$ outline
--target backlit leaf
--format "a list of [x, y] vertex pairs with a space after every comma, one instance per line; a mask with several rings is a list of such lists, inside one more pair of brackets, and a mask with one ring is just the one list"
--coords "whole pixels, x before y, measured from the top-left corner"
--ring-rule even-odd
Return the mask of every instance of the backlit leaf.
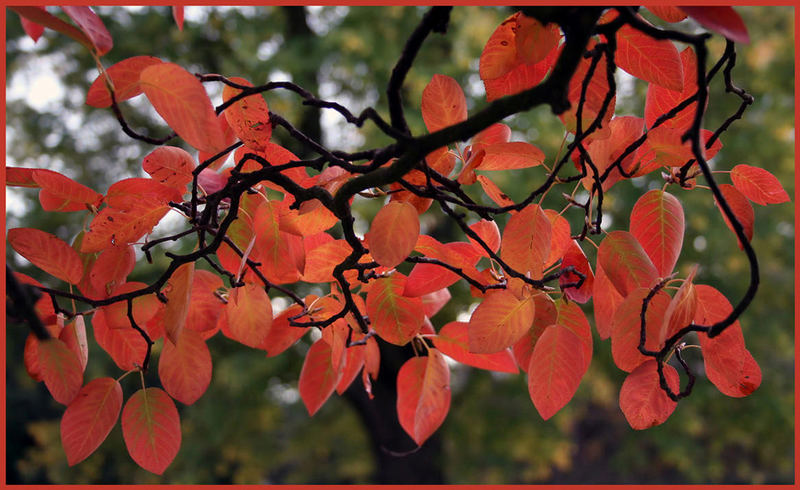
[[304, 251], [301, 237], [282, 231], [280, 227], [280, 215], [283, 204], [276, 201], [262, 201], [256, 209], [253, 218], [253, 230], [256, 235], [256, 248], [258, 252], [258, 261], [262, 263], [261, 270], [268, 279], [277, 284], [293, 283], [299, 279], [304, 268]]
[[147, 344], [142, 335], [131, 327], [125, 328], [110, 328], [105, 318], [105, 312], [99, 308], [93, 315], [92, 322], [94, 336], [99, 346], [111, 356], [117, 366], [124, 371], [128, 371], [142, 366], [147, 350]]
[[9, 6], [9, 9], [15, 11], [22, 17], [26, 18], [31, 21], [49, 28], [66, 35], [89, 49], [94, 49], [93, 41], [81, 30], [72, 25], [49, 13], [45, 9], [38, 6]]
[[108, 52], [113, 46], [113, 41], [110, 34], [99, 17], [88, 6], [74, 5], [61, 5], [62, 10], [72, 19], [91, 41], [98, 55], [102, 55]]
[[631, 212], [630, 223], [630, 232], [641, 245], [656, 268], [660, 276], [665, 277], [672, 273], [679, 257], [683, 242], [685, 225], [683, 209], [680, 202], [673, 195], [658, 189], [649, 191], [638, 199]]
[[571, 331], [581, 340], [583, 348], [583, 356], [585, 364], [584, 368], [584, 372], [589, 368], [593, 355], [593, 339], [590, 325], [582, 309], [576, 303], [565, 301], [562, 299], [556, 302], [557, 310], [557, 323]]
[[514, 205], [514, 202], [489, 178], [483, 175], [478, 175], [477, 180], [480, 184], [484, 192], [493, 202], [499, 206], [507, 206]]
[[60, 425], [61, 442], [67, 457], [68, 464], [72, 466], [84, 460], [94, 452], [106, 438], [116, 423], [122, 407], [123, 395], [119, 382], [112, 378], [106, 377], [93, 380], [82, 387], [75, 398], [67, 407], [62, 417]]
[[397, 385], [397, 411], [400, 424], [409, 436], [420, 446], [433, 434], [443, 422], [449, 410], [451, 397], [450, 386], [450, 373], [443, 356], [437, 349], [429, 348], [427, 357], [414, 357], [405, 362], [398, 372]]
[[[614, 315], [611, 334], [612, 346], [612, 354], [615, 364], [621, 369], [628, 372], [632, 371], [649, 358], [640, 353], [638, 347], [640, 343], [641, 327], [641, 312], [644, 298], [651, 292], [648, 288], [639, 288], [632, 291], [618, 307]], [[645, 348], [651, 351], [657, 351], [661, 349], [663, 341], [661, 334], [661, 328], [664, 322], [665, 315], [671, 299], [665, 292], [659, 291], [649, 302], [645, 318], [646, 339]]]
[[[268, 334], [260, 348], [267, 350], [267, 357], [273, 357], [283, 352], [299, 340], [311, 327], [299, 327], [291, 326], [289, 322], [289, 318], [302, 312], [302, 307], [298, 305], [292, 305], [274, 318]], [[302, 318], [298, 321], [305, 321]], [[308, 304], [308, 299], [305, 300]]]
[[745, 25], [738, 13], [731, 6], [684, 6], [678, 7], [704, 27], [708, 29], [716, 32], [735, 42], [746, 44], [750, 42], [749, 36]]
[[741, 164], [735, 166], [731, 171], [731, 179], [735, 187], [746, 197], [759, 205], [776, 204], [787, 202], [790, 200], [788, 195], [777, 178], [767, 170], [757, 167]]
[[32, 175], [33, 180], [41, 187], [39, 198], [42, 208], [46, 211], [68, 212], [73, 211], [83, 211], [93, 207], [98, 207], [102, 201], [103, 196], [91, 189], [57, 172], [35, 170]]
[[523, 14], [517, 17], [517, 29], [515, 35], [515, 40], [517, 57], [520, 62], [529, 64], [536, 63], [542, 60], [553, 50], [557, 47], [561, 37], [561, 34], [558, 26], [555, 22], [543, 25], [536, 19]]
[[[483, 144], [479, 145], [481, 149], [485, 151], [485, 155], [476, 169], [482, 171], [516, 169], [527, 168], [537, 166], [542, 164], [545, 158], [544, 152], [532, 144], [524, 142], [506, 142], [508, 143]], [[474, 145], [473, 150], [478, 149]]]
[[468, 328], [469, 336], [469, 352], [487, 354], [497, 352], [511, 346], [516, 342], [526, 333], [533, 323], [535, 311], [535, 305], [532, 297], [520, 300], [511, 292], [503, 290], [489, 292], [473, 313], [470, 319]]
[[86, 332], [85, 321], [83, 315], [77, 315], [74, 320], [66, 325], [61, 331], [58, 337], [76, 356], [80, 363], [81, 371], [85, 372], [86, 367], [88, 360], [88, 346]]
[[567, 328], [557, 323], [546, 328], [536, 344], [532, 354], [528, 371], [528, 386], [530, 395], [535, 407], [543, 419], [547, 420], [569, 402], [576, 392], [585, 371], [586, 362], [584, 358], [583, 344], [580, 338]]
[[181, 440], [180, 421], [177, 409], [169, 395], [159, 388], [153, 387], [139, 390], [130, 397], [126, 403], [122, 413], [122, 431], [124, 440], [129, 453], [135, 462], [140, 466], [150, 472], [161, 475], [171, 463], [179, 451]]
[[320, 283], [333, 281], [333, 269], [352, 253], [352, 249], [345, 239], [341, 239], [326, 243], [307, 252], [305, 262], [305, 270], [303, 276], [303, 281]]
[[[678, 402], [672, 401], [660, 386], [659, 377], [657, 370], [657, 361], [650, 359], [640, 365], [631, 373], [627, 376], [620, 390], [619, 402], [621, 410], [632, 429], [642, 430], [659, 425], [665, 422], [676, 408]], [[667, 382], [673, 392], [677, 393], [679, 389], [679, 377], [677, 371], [672, 366], [665, 364], [663, 368]]]
[[[114, 90], [114, 96], [117, 103], [130, 99], [142, 93], [142, 89], [139, 82], [141, 71], [150, 66], [162, 63], [159, 58], [143, 55], [125, 59], [106, 68], [105, 73], [111, 80]], [[106, 85], [106, 77], [101, 73], [94, 81], [88, 91], [85, 104], [98, 108], [110, 107], [112, 102], [110, 93]]]
[[501, 245], [500, 256], [510, 267], [523, 274], [530, 272], [532, 278], [537, 279], [541, 277], [544, 264], [550, 253], [551, 233], [551, 224], [539, 205], [531, 204], [511, 217], [508, 221], [503, 231], [503, 237]]
[[[231, 128], [239, 139], [248, 147], [258, 151], [263, 151], [271, 136], [272, 128], [269, 118], [269, 110], [267, 104], [262, 95], [257, 93], [240, 99], [224, 110], [224, 114]], [[227, 101], [243, 91], [225, 84], [223, 88], [223, 101]], [[254, 86], [248, 80], [238, 77], [231, 77], [229, 81], [250, 87]]]
[[[680, 54], [681, 62], [683, 69], [683, 90], [678, 92], [653, 83], [649, 84], [646, 98], [644, 118], [647, 127], [651, 129], [656, 120], [682, 102], [696, 93], [697, 89], [697, 60], [695, 52], [691, 47], [687, 47]], [[683, 109], [674, 117], [663, 122], [665, 126], [684, 131], [688, 130], [693, 123], [698, 103], [694, 102]]]
[[183, 29], [184, 19], [184, 6], [172, 6], [172, 14], [175, 21], [180, 31], [184, 30]]
[[386, 267], [393, 268], [402, 262], [413, 250], [419, 235], [420, 226], [418, 213], [411, 204], [400, 202], [390, 202], [379, 211], [371, 223], [370, 230], [365, 236], [370, 252], [375, 261]]
[[92, 265], [89, 274], [90, 285], [103, 294], [107, 295], [119, 285], [125, 283], [126, 278], [133, 270], [135, 266], [135, 252], [133, 247], [129, 245], [121, 245], [117, 246], [112, 246], [102, 251]]
[[545, 329], [552, 324], [557, 323], [558, 315], [555, 303], [547, 294], [542, 293], [538, 293], [533, 296], [535, 307], [535, 314], [533, 324], [523, 337], [512, 346], [513, 353], [518, 365], [527, 371], [532, 353], [535, 346]]
[[[30, 20], [24, 16], [20, 16], [20, 18], [23, 29], [28, 36], [36, 43], [43, 33], [44, 31], [44, 26], [35, 22]], [[37, 6], [38, 9], [45, 10], [45, 7], [41, 6]]]
[[399, 273], [394, 273], [393, 275], [375, 280], [371, 285], [366, 301], [366, 310], [374, 329], [383, 340], [398, 345], [405, 345], [417, 334], [424, 320], [424, 315], [421, 299], [402, 296], [406, 283], [406, 277]]
[[[754, 221], [755, 217], [753, 207], [744, 195], [735, 187], [729, 184], [721, 184], [719, 187], [724, 198], [730, 207], [736, 219], [743, 228], [744, 234], [748, 241], [752, 240], [754, 229]], [[715, 198], [715, 203], [720, 211], [725, 222], [729, 229], [735, 233], [735, 230], [732, 223], [723, 212], [719, 203]], [[743, 247], [737, 236], [737, 242], [741, 250]]]
[[517, 27], [517, 19], [523, 14], [519, 13], [515, 13], [504, 20], [495, 30], [488, 40], [480, 56], [479, 69], [480, 77], [483, 81], [498, 78], [504, 75], [514, 68], [518, 63], [517, 59], [515, 31]]
[[16, 228], [8, 231], [7, 239], [14, 250], [33, 264], [49, 274], [71, 284], [79, 284], [83, 275], [83, 264], [77, 252], [65, 242], [50, 233], [31, 228]]
[[687, 15], [676, 6], [660, 5], [648, 5], [647, 9], [655, 15], [666, 22], [673, 23], [678, 22], [686, 18]]
[[[479, 220], [468, 227], [477, 234], [489, 248], [491, 251], [496, 253], [500, 249], [501, 238], [499, 229], [495, 221], [488, 221], [484, 219]], [[473, 237], [467, 237], [475, 249], [481, 256], [488, 257], [488, 252], [476, 241], [471, 238]]]
[[571, 240], [564, 254], [560, 269], [571, 266], [584, 275], [583, 282], [580, 287], [563, 287], [567, 284], [577, 284], [582, 278], [573, 272], [566, 272], [559, 277], [559, 284], [567, 298], [578, 303], [586, 303], [591, 299], [593, 291], [594, 277], [591, 267], [583, 251], [575, 240]]
[[340, 356], [340, 365], [333, 366], [331, 358], [331, 348], [327, 343], [320, 339], [311, 346], [306, 355], [298, 383], [299, 392], [310, 416], [314, 415], [330, 396], [333, 392], [342, 374], [342, 370], [344, 366], [345, 356]]
[[683, 68], [678, 51], [672, 41], [655, 39], [629, 25], [624, 25], [616, 32], [617, 46], [615, 60], [620, 68], [634, 76], [643, 80], [660, 85], [668, 89], [680, 92], [683, 88]]
[[542, 81], [554, 64], [559, 50], [553, 49], [544, 60], [531, 64], [519, 64], [506, 73], [494, 79], [483, 79], [488, 103], [507, 95], [513, 95], [536, 86]]
[[195, 269], [194, 262], [189, 262], [178, 267], [167, 282], [166, 290], [164, 291], [167, 301], [165, 312], [164, 322], [166, 330], [166, 335], [169, 341], [176, 344], [183, 331], [185, 324], [190, 304], [194, 271]]
[[233, 339], [254, 348], [258, 348], [265, 340], [269, 332], [272, 322], [272, 308], [270, 300], [263, 287], [252, 283], [248, 283], [243, 286], [234, 289], [230, 292], [228, 302], [225, 309], [229, 328]]
[[640, 244], [631, 233], [620, 230], [609, 232], [600, 245], [597, 255], [598, 266], [603, 268], [608, 278], [622, 296], [626, 296], [634, 289], [638, 287], [649, 287], [655, 284], [659, 276], [658, 271]]
[[467, 108], [465, 96], [457, 81], [446, 75], [435, 74], [423, 91], [422, 97], [421, 110], [424, 122], [429, 132], [434, 132], [467, 119]]
[[593, 295], [594, 298], [593, 302], [595, 323], [600, 339], [605, 339], [610, 338], [612, 331], [612, 323], [617, 308], [622, 303], [624, 299], [610, 281], [602, 268], [599, 264], [596, 270]]
[[469, 352], [468, 324], [464, 322], [450, 322], [441, 328], [437, 335], [433, 339], [434, 345], [440, 352], [457, 361], [475, 367], [488, 370], [512, 373], [517, 373], [519, 370], [510, 349], [506, 349], [490, 354], [478, 354]]
[[191, 405], [200, 398], [209, 386], [212, 375], [212, 359], [208, 347], [198, 332], [186, 330], [180, 336], [176, 344], [165, 342], [159, 358], [158, 367], [159, 378], [166, 392], [175, 399], [187, 405]]
[[67, 347], [65, 343], [55, 338], [46, 339], [38, 342], [38, 362], [41, 375], [48, 390], [56, 401], [65, 405], [69, 405], [78, 393], [82, 384], [83, 372], [80, 361], [75, 353]]
[[543, 209], [551, 224], [551, 240], [550, 253], [548, 257], [545, 261], [546, 265], [552, 264], [561, 259], [572, 241], [569, 222], [561, 215], [557, 211], [550, 209]]
[[196, 165], [194, 158], [187, 152], [181, 148], [170, 146], [161, 146], [148, 154], [144, 159], [142, 164], [145, 171], [155, 180], [160, 183], [176, 188], [182, 193], [185, 191], [186, 185], [193, 181], [192, 172]]
[[199, 150], [214, 154], [225, 147], [224, 136], [216, 121], [216, 114], [201, 82], [189, 72], [174, 63], [160, 63], [145, 68], [140, 74], [140, 86], [155, 109], [173, 130], [188, 143]]

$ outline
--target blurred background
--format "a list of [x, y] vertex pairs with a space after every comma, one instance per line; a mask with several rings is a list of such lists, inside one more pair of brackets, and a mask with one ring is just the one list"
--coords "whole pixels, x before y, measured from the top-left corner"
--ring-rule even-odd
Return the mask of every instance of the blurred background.
[[[612, 364], [609, 342], [596, 337], [592, 364], [573, 400], [550, 420], [542, 421], [529, 398], [525, 375], [500, 375], [457, 365], [451, 366], [453, 398], [449, 415], [426, 449], [427, 465], [417, 470], [418, 481], [453, 483], [790, 483], [794, 481], [794, 203], [765, 207], [755, 205], [755, 247], [761, 266], [761, 286], [755, 301], [741, 318], [747, 346], [763, 371], [762, 386], [743, 400], [725, 397], [702, 374], [702, 358], [693, 349], [686, 353], [699, 379], [694, 389], [665, 424], [642, 432], [629, 429], [616, 400], [625, 374]], [[138, 467], [126, 453], [119, 424], [96, 453], [75, 467], [69, 468], [58, 437], [62, 410], [43, 386], [27, 376], [21, 359], [27, 327], [9, 322], [6, 335], [6, 483], [242, 483], [368, 483], [378, 481], [380, 455], [350, 397], [334, 396], [310, 419], [295, 389], [309, 336], [281, 356], [270, 358], [218, 335], [209, 341], [214, 361], [213, 381], [207, 393], [192, 406], [180, 406], [183, 443], [177, 458], [160, 478]], [[371, 105], [387, 118], [385, 85], [405, 41], [427, 9], [416, 7], [187, 7], [184, 31], [177, 30], [168, 7], [96, 8], [114, 38], [114, 48], [103, 58], [106, 66], [134, 55], [151, 54], [196, 72], [245, 77], [255, 83], [289, 79], [324, 98], [342, 103], [355, 113]], [[23, 32], [17, 15], [7, 10], [6, 44], [7, 166], [54, 168], [102, 193], [117, 179], [142, 175], [141, 160], [153, 147], [126, 138], [110, 112], [84, 105], [86, 89], [98, 74], [93, 59], [82, 46], [50, 30], [35, 45]], [[723, 148], [712, 162], [716, 169], [727, 170], [740, 162], [766, 168], [780, 179], [790, 196], [794, 196], [794, 12], [792, 7], [736, 7], [747, 24], [752, 44], [737, 47], [736, 83], [755, 96], [755, 104], [722, 136]], [[422, 90], [436, 72], [452, 76], [464, 87], [471, 113], [486, 105], [477, 60], [489, 35], [512, 10], [496, 8], [455, 7], [446, 36], [432, 35], [425, 43], [402, 91], [407, 117], [415, 135], [425, 131], [419, 110]], [[687, 229], [679, 269], [684, 275], [694, 263], [702, 264], [695, 282], [717, 286], [734, 304], [747, 287], [748, 264], [706, 190], [686, 191], [670, 187], [686, 211]], [[347, 126], [339, 115], [302, 107], [293, 93], [268, 93], [268, 105], [308, 134], [336, 149], [371, 148], [388, 142], [369, 122], [362, 131]], [[14, 188], [6, 190], [6, 227], [39, 227], [71, 241], [83, 223], [71, 213], [44, 213], [34, 190]], [[544, 107], [506, 119], [517, 141], [529, 141], [543, 149], [552, 164], [564, 137], [562, 124]], [[605, 200], [605, 227], [627, 229], [631, 206], [646, 187], [662, 185], [658, 173], [616, 185]], [[619, 72], [618, 115], [642, 116], [646, 84]], [[522, 199], [543, 177], [542, 167], [491, 175], [512, 199]], [[738, 108], [739, 98], [725, 93], [720, 76], [713, 81], [705, 128], [715, 129]], [[156, 137], [168, 132], [142, 96], [122, 105], [131, 126]], [[451, 286], [453, 299], [432, 321], [437, 328], [465, 313], [473, 300], [466, 285]], [[84, 380], [122, 374], [91, 340], [90, 360]], [[446, 241], [464, 238], [437, 213], [424, 214], [423, 230]], [[42, 273], [7, 248], [7, 261], [12, 268], [46, 282]], [[166, 266], [159, 261], [134, 272], [130, 280], [149, 281]], [[381, 203], [360, 203], [357, 227], [365, 228]], [[718, 35], [710, 41], [711, 61], [723, 53], [724, 40]], [[301, 157], [308, 154], [276, 130], [274, 137]], [[122, 382], [126, 398], [138, 388], [133, 375]], [[581, 228], [582, 213], [568, 211], [574, 234]], [[689, 32], [698, 28], [688, 19], [675, 27]], [[563, 208], [560, 192], [553, 192], [551, 207]], [[213, 101], [220, 103], [220, 87], [212, 88]], [[148, 383], [159, 385], [154, 368]], [[468, 191], [478, 199], [479, 185]], [[643, 16], [662, 24], [645, 10]]]

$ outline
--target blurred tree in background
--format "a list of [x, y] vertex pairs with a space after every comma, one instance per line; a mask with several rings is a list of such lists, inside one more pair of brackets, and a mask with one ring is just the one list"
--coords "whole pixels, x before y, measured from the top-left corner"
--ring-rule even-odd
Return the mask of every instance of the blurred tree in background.
[[[793, 263], [794, 209], [788, 204], [765, 209], [757, 205], [754, 246], [760, 260], [762, 285], [756, 300], [741, 319], [748, 347], [765, 375], [756, 393], [742, 400], [724, 397], [701, 375], [693, 394], [665, 424], [643, 432], [630, 430], [616, 402], [624, 373], [613, 365], [608, 342], [597, 342], [592, 365], [572, 402], [546, 423], [541, 420], [527, 394], [524, 376], [509, 376], [458, 366], [452, 373], [453, 404], [444, 425], [430, 441], [430, 481], [457, 483], [789, 483], [794, 476], [794, 354]], [[7, 483], [367, 483], [375, 480], [386, 452], [371, 445], [369, 433], [347, 397], [334, 397], [311, 419], [297, 396], [296, 384], [307, 339], [282, 356], [265, 360], [263, 351], [245, 349], [219, 334], [208, 342], [214, 356], [214, 378], [207, 394], [191, 407], [180, 407], [184, 442], [176, 459], [161, 478], [141, 469], [127, 456], [118, 426], [96, 453], [79, 466], [67, 467], [57, 427], [63, 410], [22, 368], [22, 349], [27, 329], [10, 323], [6, 335]], [[177, 30], [167, 7], [97, 7], [116, 44], [105, 58], [106, 64], [144, 53], [180, 64], [191, 71], [244, 77], [256, 83], [290, 79], [321, 97], [342, 103], [356, 113], [369, 105], [386, 114], [384, 89], [401, 46], [427, 9], [416, 7], [188, 7], [184, 31]], [[129, 177], [138, 176], [148, 145], [126, 138], [110, 112], [84, 105], [86, 90], [97, 74], [93, 59], [81, 46], [50, 31], [36, 44], [24, 35], [17, 16], [7, 11], [7, 166], [54, 168], [102, 193], [126, 166]], [[790, 7], [736, 7], [748, 25], [752, 44], [738, 47], [736, 82], [755, 97], [755, 104], [722, 137], [724, 147], [714, 159], [726, 168], [749, 162], [770, 170], [794, 196], [794, 14]], [[406, 81], [403, 99], [413, 134], [424, 131], [419, 109], [422, 91], [435, 72], [450, 75], [464, 87], [471, 111], [486, 104], [477, 59], [489, 35], [510, 10], [476, 7], [454, 8], [447, 35], [429, 37]], [[675, 190], [688, 212], [683, 264], [701, 263], [698, 281], [716, 287], [731, 298], [742, 296], [748, 264], [708, 196]], [[269, 106], [308, 134], [343, 150], [385, 144], [385, 137], [369, 125], [357, 132], [340, 119], [300, 105], [294, 93], [273, 93]], [[7, 229], [25, 224], [72, 237], [81, 226], [56, 213], [44, 213], [34, 193], [7, 189]], [[506, 119], [518, 138], [534, 143], [551, 158], [559, 151], [564, 128], [545, 107]], [[627, 226], [628, 212], [644, 186], [659, 184], [655, 175], [623, 183], [604, 205], [609, 225]], [[618, 114], [643, 115], [645, 84], [619, 73]], [[715, 82], [705, 127], [716, 128], [740, 103]], [[142, 100], [125, 113], [132, 126], [160, 135], [158, 119]], [[433, 320], [437, 327], [455, 319], [456, 306], [470, 303], [469, 289], [463, 283], [451, 289], [454, 299]], [[506, 172], [495, 181], [514, 199], [526, 194], [526, 170]], [[114, 371], [112, 360], [95, 346], [86, 379]], [[29, 90], [53, 77], [50, 101], [29, 100]], [[449, 224], [425, 215], [427, 228], [447, 237]], [[41, 280], [38, 269], [28, 268], [9, 255], [13, 267]], [[712, 60], [724, 50], [724, 40], [717, 35], [710, 45]], [[696, 372], [702, 372], [702, 360], [686, 353]], [[377, 204], [358, 219], [368, 222], [379, 208]], [[302, 158], [304, 150], [279, 139]], [[165, 265], [157, 263], [147, 271], [155, 274]], [[692, 31], [691, 20], [677, 26]]]

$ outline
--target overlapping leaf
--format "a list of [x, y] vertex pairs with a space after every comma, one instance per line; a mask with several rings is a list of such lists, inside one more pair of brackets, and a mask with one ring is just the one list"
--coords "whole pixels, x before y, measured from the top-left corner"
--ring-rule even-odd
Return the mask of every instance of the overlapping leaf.
[[106, 76], [110, 79], [114, 89], [114, 97], [117, 103], [130, 99], [142, 93], [142, 89], [139, 82], [141, 72], [147, 67], [162, 63], [160, 59], [155, 57], [143, 55], [125, 59], [108, 67], [105, 71], [105, 76], [101, 73], [94, 81], [89, 88], [86, 99], [86, 104], [98, 108], [103, 108], [111, 106], [111, 95], [107, 87]]
[[183, 331], [185, 324], [190, 304], [194, 272], [195, 270], [194, 262], [190, 262], [182, 265], [177, 268], [168, 281], [166, 289], [164, 293], [167, 299], [164, 322], [166, 330], [166, 335], [168, 339], [172, 344], [176, 344]]
[[175, 399], [187, 405], [191, 405], [200, 398], [209, 386], [212, 375], [212, 359], [208, 348], [200, 333], [186, 329], [180, 336], [176, 344], [165, 342], [159, 358], [158, 369], [159, 378], [166, 392]]
[[[254, 94], [238, 100], [224, 110], [224, 114], [230, 126], [236, 135], [247, 147], [257, 151], [263, 151], [271, 136], [272, 128], [269, 118], [269, 110], [266, 102], [261, 94]], [[223, 100], [226, 102], [235, 96], [240, 94], [242, 90], [226, 84], [223, 88]], [[249, 81], [240, 77], [232, 77], [228, 80], [241, 85], [250, 87], [254, 86]]]
[[[755, 214], [752, 206], [745, 196], [734, 186], [727, 184], [721, 184], [719, 188], [725, 200], [731, 209], [736, 219], [743, 228], [744, 234], [748, 241], [752, 240], [754, 229], [754, 224]], [[715, 203], [720, 211], [725, 222], [729, 229], [735, 233], [735, 229], [732, 223], [723, 211], [718, 201], [715, 198]], [[740, 249], [743, 247], [737, 236], [737, 242]]]
[[310, 415], [313, 416], [331, 395], [340, 379], [344, 365], [345, 357], [341, 355], [339, 365], [333, 365], [331, 356], [332, 350], [329, 344], [320, 339], [313, 344], [306, 355], [299, 379], [298, 388], [302, 399]]
[[737, 12], [731, 6], [701, 6], [682, 6], [681, 9], [700, 24], [708, 29], [719, 33], [731, 40], [738, 43], [749, 43], [749, 36], [745, 24]]
[[[657, 361], [650, 359], [639, 366], [627, 376], [620, 391], [619, 402], [622, 412], [632, 429], [641, 430], [656, 426], [665, 422], [676, 408], [678, 402], [672, 401], [660, 386], [659, 377], [657, 370]], [[679, 377], [677, 371], [672, 366], [665, 364], [663, 368], [667, 382], [673, 392], [677, 392], [679, 388]]]
[[402, 293], [406, 285], [406, 277], [399, 273], [394, 273], [393, 275], [379, 279], [373, 282], [367, 295], [366, 304], [367, 313], [374, 329], [383, 340], [398, 345], [405, 345], [417, 334], [424, 320], [424, 315], [421, 298], [404, 297]]
[[[611, 330], [612, 354], [615, 364], [624, 371], [631, 372], [647, 359], [638, 349], [641, 333], [641, 313], [644, 299], [651, 291], [647, 288], [639, 288], [632, 291], [619, 306], [615, 312]], [[645, 318], [645, 325], [646, 335], [645, 348], [651, 351], [658, 351], [662, 346], [663, 339], [661, 330], [665, 320], [666, 311], [669, 306], [671, 299], [665, 292], [659, 291], [649, 302]]]
[[67, 407], [62, 417], [60, 425], [61, 442], [67, 457], [68, 464], [72, 466], [86, 459], [102, 444], [116, 423], [122, 407], [123, 397], [122, 389], [118, 381], [112, 378], [105, 377], [93, 380], [82, 387], [75, 398]]
[[630, 225], [630, 232], [637, 240], [653, 263], [660, 276], [665, 277], [672, 273], [682, 248], [685, 224], [683, 209], [679, 201], [672, 195], [657, 188], [646, 193], [638, 199], [631, 212]]
[[477, 368], [510, 373], [517, 373], [519, 370], [510, 349], [505, 349], [489, 354], [477, 354], [469, 351], [468, 324], [464, 322], [450, 322], [441, 328], [433, 340], [435, 346], [440, 352], [457, 361]]
[[500, 256], [510, 267], [523, 274], [530, 272], [532, 278], [540, 278], [544, 264], [550, 253], [551, 233], [550, 221], [539, 206], [532, 203], [510, 218], [505, 227], [501, 245]]
[[563, 256], [561, 267], [562, 270], [570, 266], [574, 267], [577, 272], [583, 273], [583, 281], [580, 287], [563, 287], [569, 284], [577, 284], [582, 278], [575, 273], [566, 271], [559, 277], [559, 284], [567, 298], [578, 303], [586, 303], [592, 297], [594, 280], [594, 275], [590, 265], [583, 251], [575, 240], [571, 240]]
[[468, 326], [469, 351], [475, 353], [488, 354], [500, 351], [511, 346], [521, 338], [526, 333], [533, 323], [535, 312], [535, 304], [533, 298], [529, 297], [521, 300], [507, 290], [498, 290], [488, 293], [472, 314]]
[[410, 204], [401, 202], [390, 202], [379, 211], [371, 223], [370, 230], [365, 236], [371, 254], [375, 261], [384, 266], [391, 268], [397, 266], [410, 254], [417, 242], [420, 228], [418, 212]]
[[614, 59], [619, 67], [634, 76], [643, 80], [660, 85], [670, 90], [681, 92], [683, 88], [683, 68], [678, 51], [672, 41], [655, 39], [627, 24], [621, 27], [616, 33], [617, 47]]
[[598, 267], [602, 267], [610, 281], [622, 296], [626, 296], [634, 289], [638, 287], [649, 287], [655, 284], [659, 276], [658, 271], [640, 244], [631, 233], [620, 230], [616, 230], [609, 233], [600, 245], [597, 256]]
[[185, 191], [186, 185], [192, 182], [193, 177], [192, 172], [196, 165], [193, 157], [187, 152], [181, 148], [170, 146], [161, 146], [148, 154], [144, 159], [142, 164], [145, 171], [157, 182], [176, 188], [182, 193]]
[[69, 405], [78, 393], [82, 384], [83, 369], [77, 355], [63, 342], [55, 338], [38, 341], [38, 364], [41, 376], [48, 390], [56, 401], [62, 404]]
[[243, 286], [234, 289], [230, 292], [228, 302], [225, 309], [232, 338], [250, 347], [257, 348], [264, 342], [269, 332], [272, 322], [272, 308], [270, 300], [263, 287], [253, 283], [248, 283]]

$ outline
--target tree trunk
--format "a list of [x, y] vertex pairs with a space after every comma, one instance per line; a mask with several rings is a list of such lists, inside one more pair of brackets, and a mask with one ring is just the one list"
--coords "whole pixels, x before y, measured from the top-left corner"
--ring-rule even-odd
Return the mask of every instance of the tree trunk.
[[399, 423], [396, 406], [397, 401], [396, 382], [398, 372], [403, 363], [413, 355], [413, 351], [409, 346], [398, 347], [379, 340], [381, 352], [381, 362], [379, 376], [372, 384], [373, 400], [368, 397], [362, 384], [356, 380], [346, 392], [347, 399], [353, 404], [365, 425], [371, 441], [376, 467], [373, 483], [384, 484], [444, 484], [444, 477], [442, 469], [442, 449], [441, 440], [436, 432], [418, 450], [415, 442], [408, 436]]

